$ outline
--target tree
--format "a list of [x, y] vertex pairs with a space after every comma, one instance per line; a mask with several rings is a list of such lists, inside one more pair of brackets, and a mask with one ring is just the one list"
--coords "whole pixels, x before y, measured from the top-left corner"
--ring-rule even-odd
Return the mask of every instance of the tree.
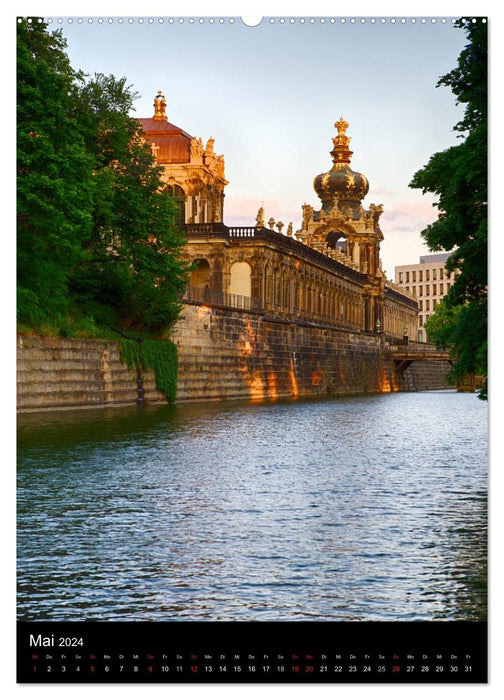
[[180, 257], [184, 240], [174, 227], [176, 213], [172, 202], [162, 191], [160, 169], [155, 167], [151, 152], [142, 137], [139, 122], [129, 116], [136, 94], [123, 78], [99, 75], [86, 82], [82, 73], [73, 70], [64, 51], [66, 43], [59, 32], [49, 34], [44, 22], [34, 19], [18, 23], [18, 319], [35, 326], [48, 322], [67, 329], [70, 322], [139, 332], [148, 335], [160, 335], [176, 319], [180, 307], [178, 299], [186, 283], [186, 266]]
[[[473, 21], [459, 20], [456, 26], [466, 31], [469, 42], [459, 56], [457, 67], [439, 79], [437, 86], [445, 85], [451, 88], [458, 102], [466, 105], [463, 119], [454, 126], [463, 142], [431, 157], [427, 165], [415, 174], [409, 186], [437, 195], [438, 219], [420, 233], [432, 251], [444, 250], [452, 252], [446, 264], [447, 270], [456, 272], [456, 278], [450, 290], [434, 315], [443, 314], [442, 323], [431, 322], [427, 330], [431, 339], [446, 344], [447, 339], [454, 361], [453, 376], [460, 377], [468, 373], [487, 376], [487, 25], [480, 20]], [[480, 398], [487, 398], [486, 382], [480, 393]]]
[[59, 33], [48, 34], [44, 23], [35, 19], [17, 24], [17, 138], [18, 300], [18, 318], [30, 322], [40, 322], [66, 313], [69, 301], [67, 288], [69, 275], [82, 254], [82, 246], [92, 230], [92, 200], [95, 187], [92, 176], [92, 159], [87, 152], [77, 124], [72, 116], [70, 108], [80, 76], [73, 71], [63, 51], [64, 42]]
[[179, 311], [179, 297], [187, 282], [186, 267], [179, 256], [185, 239], [175, 229], [176, 211], [172, 201], [161, 190], [160, 168], [155, 167], [152, 153], [143, 140], [139, 122], [128, 116], [136, 96], [125, 80], [99, 74], [80, 90], [80, 103], [76, 108], [81, 114], [80, 121], [88, 149], [94, 159], [93, 170], [96, 183], [92, 236], [85, 246], [86, 256], [78, 265], [71, 280], [71, 292], [82, 308], [106, 325], [151, 334], [159, 334], [177, 318]]

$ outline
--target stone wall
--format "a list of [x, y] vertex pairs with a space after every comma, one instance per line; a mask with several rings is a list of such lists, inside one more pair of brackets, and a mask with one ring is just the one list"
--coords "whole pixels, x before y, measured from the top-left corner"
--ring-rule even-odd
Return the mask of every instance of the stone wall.
[[391, 364], [380, 354], [377, 336], [269, 319], [259, 314], [237, 312], [187, 304], [171, 336], [178, 347], [179, 359], [179, 387], [177, 396], [179, 400], [189, 400], [235, 398], [273, 398], [281, 396], [300, 396], [391, 391], [398, 389], [390, 370]]
[[404, 372], [402, 382], [401, 390], [406, 391], [413, 391], [434, 390], [450, 388], [456, 388], [451, 384], [447, 383], [446, 376], [452, 367], [450, 363], [446, 361], [433, 362], [431, 361], [415, 361]]
[[[117, 343], [98, 340], [89, 340], [21, 335], [18, 337], [17, 368], [17, 401], [19, 410], [76, 407], [85, 407], [135, 403], [138, 395], [136, 372], [121, 364]], [[165, 401], [164, 396], [156, 390], [153, 373], [146, 373], [143, 378], [144, 394], [151, 401]]]
[[[370, 393], [449, 388], [443, 376], [450, 367], [444, 362], [414, 362], [401, 377], [396, 376], [389, 354], [376, 335], [360, 333], [269, 318], [260, 313], [244, 312], [187, 304], [172, 332], [172, 339], [178, 346], [179, 365], [177, 401], [236, 399], [254, 399], [358, 393]], [[18, 340], [18, 406], [19, 410], [134, 404], [138, 397], [136, 372], [121, 364], [117, 344], [112, 341], [70, 339], [19, 335]], [[147, 372], [143, 378], [144, 398], [149, 403], [166, 402], [164, 395], [156, 390], [153, 372]]]

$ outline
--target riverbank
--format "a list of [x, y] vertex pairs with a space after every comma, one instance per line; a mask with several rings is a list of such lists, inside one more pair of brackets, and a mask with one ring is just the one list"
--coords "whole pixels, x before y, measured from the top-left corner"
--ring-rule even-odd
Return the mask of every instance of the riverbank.
[[[388, 346], [379, 336], [304, 323], [289, 323], [261, 315], [185, 304], [183, 312], [171, 335], [178, 351], [178, 383], [176, 403], [236, 399], [274, 399], [282, 397], [325, 396], [347, 394], [375, 394], [399, 391], [416, 391], [451, 388], [444, 377], [450, 367], [447, 362], [414, 361], [401, 375], [397, 371]], [[17, 345], [18, 411], [33, 411], [135, 404], [139, 400], [152, 404], [168, 402], [165, 395], [157, 389], [154, 371], [138, 371], [122, 362], [117, 341], [106, 340], [48, 337], [19, 334]]]

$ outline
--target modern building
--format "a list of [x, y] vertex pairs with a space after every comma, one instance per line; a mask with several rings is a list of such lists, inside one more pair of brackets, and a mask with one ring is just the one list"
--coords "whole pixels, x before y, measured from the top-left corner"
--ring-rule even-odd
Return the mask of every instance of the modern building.
[[418, 300], [419, 313], [418, 318], [418, 341], [427, 341], [425, 326], [426, 321], [449, 290], [455, 278], [455, 273], [446, 271], [445, 264], [451, 253], [442, 253], [420, 256], [418, 264], [395, 266], [395, 282], [398, 287], [411, 294]]
[[417, 303], [411, 292], [400, 288], [384, 276], [380, 258], [380, 246], [383, 236], [379, 222], [384, 206], [372, 204], [366, 209], [361, 205], [370, 185], [365, 176], [350, 169], [350, 139], [346, 134], [348, 123], [341, 118], [335, 125], [338, 134], [332, 139], [332, 166], [329, 171], [316, 176], [313, 185], [322, 205], [319, 211], [308, 205], [303, 205], [302, 228], [294, 233], [291, 223], [283, 233], [284, 224], [266, 216], [262, 206], [258, 212], [254, 226], [229, 227], [224, 224], [224, 156], [214, 153], [214, 138], [205, 143], [168, 121], [165, 97], [159, 92], [154, 101], [154, 116], [140, 120], [147, 141], [161, 169], [166, 193], [179, 204], [180, 222], [184, 224], [187, 241], [185, 255], [194, 267], [184, 301], [242, 309], [291, 323], [315, 323], [358, 333], [379, 334], [401, 339], [406, 326], [410, 340], [417, 339]]

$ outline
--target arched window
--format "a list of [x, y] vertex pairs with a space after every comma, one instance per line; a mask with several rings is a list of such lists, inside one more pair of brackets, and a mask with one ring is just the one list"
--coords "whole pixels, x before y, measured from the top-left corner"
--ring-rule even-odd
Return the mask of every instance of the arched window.
[[198, 259], [194, 261], [195, 268], [191, 271], [190, 276], [190, 285], [196, 287], [204, 288], [210, 286], [210, 265], [206, 259]]
[[176, 185], [167, 185], [165, 189], [165, 193], [171, 198], [176, 207], [175, 223], [180, 225], [185, 223], [185, 195], [184, 191], [180, 186]]
[[342, 253], [347, 253], [347, 243], [346, 234], [341, 231], [337, 232], [331, 231], [327, 236], [325, 241], [329, 248], [337, 250], [340, 249]]
[[251, 266], [246, 262], [236, 262], [231, 266], [230, 273], [230, 293], [248, 297], [251, 297]]

